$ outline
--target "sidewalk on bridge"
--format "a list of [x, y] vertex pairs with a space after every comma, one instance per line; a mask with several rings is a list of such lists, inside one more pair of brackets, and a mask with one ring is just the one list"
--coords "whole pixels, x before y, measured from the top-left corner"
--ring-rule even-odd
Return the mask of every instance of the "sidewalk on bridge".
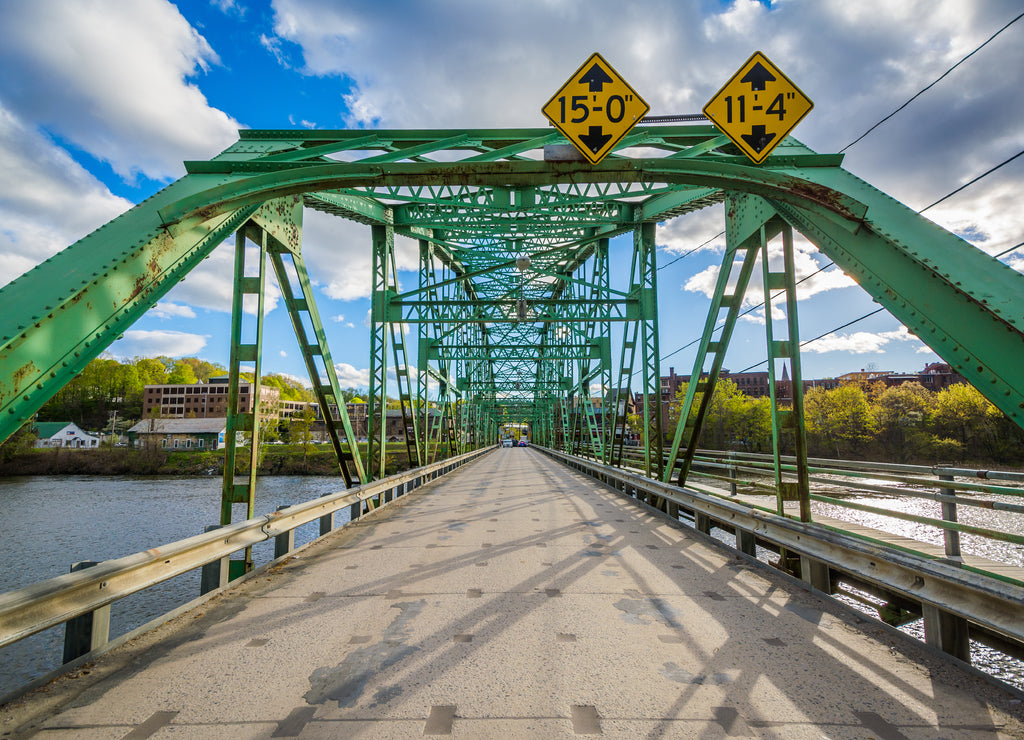
[[923, 738], [1024, 737], [1024, 714], [1016, 697], [803, 589], [770, 569], [750, 561], [528, 448], [499, 449], [393, 505], [304, 549], [290, 559], [241, 585], [0, 711], [2, 737], [117, 738], [405, 737], [437, 734], [468, 738], [634, 737]]

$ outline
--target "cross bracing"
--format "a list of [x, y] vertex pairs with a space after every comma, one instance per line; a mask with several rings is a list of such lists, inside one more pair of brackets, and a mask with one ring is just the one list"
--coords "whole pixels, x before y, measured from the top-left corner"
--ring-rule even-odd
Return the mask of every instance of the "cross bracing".
[[[302, 275], [302, 210], [312, 208], [372, 227], [366, 248], [373, 254], [369, 460], [349, 440], [352, 457], [339, 460], [352, 479], [379, 474], [383, 465], [386, 395], [399, 405], [410, 458], [422, 462], [438, 453], [493, 443], [499, 422], [530, 425], [536, 441], [620, 463], [626, 422], [621, 393], [637, 392], [647, 474], [685, 479], [686, 458], [701, 420], [700, 388], [710, 393], [728, 345], [728, 333], [710, 336], [723, 311], [727, 325], [743, 295], [725, 282], [714, 296], [693, 375], [709, 374], [694, 396], [695, 424], [680, 425], [667, 468], [661, 472], [656, 250], [657, 223], [724, 202], [729, 262], [750, 269], [769, 241], [803, 234], [914, 333], [1018, 423], [1024, 418], [1024, 277], [841, 169], [842, 155], [816, 153], [789, 137], [761, 165], [751, 165], [715, 127], [697, 124], [635, 128], [597, 166], [573, 157], [560, 133], [547, 129], [364, 131], [242, 131], [239, 141], [209, 162], [186, 162], [186, 176], [0, 290], [0, 439], [10, 434], [202, 259], [232, 234], [257, 244], [269, 259], [294, 261]], [[310, 281], [294, 287], [287, 303], [296, 327], [313, 325], [301, 340], [316, 391], [329, 404], [337, 391]], [[419, 280], [398, 282], [394, 237], [413, 238], [420, 246]], [[632, 235], [629, 274], [612, 274], [607, 264], [612, 238]], [[799, 340], [796, 324], [767, 340], [772, 360], [793, 359]], [[789, 292], [786, 268], [758, 279]], [[341, 413], [334, 434], [339, 456], [350, 430]], [[257, 357], [260, 339], [234, 348], [240, 358]], [[238, 295], [260, 289], [241, 273], [234, 282]], [[795, 323], [796, 300], [787, 293], [787, 308]], [[258, 427], [258, 419], [240, 419], [240, 428]], [[225, 495], [239, 501], [238, 482]]]

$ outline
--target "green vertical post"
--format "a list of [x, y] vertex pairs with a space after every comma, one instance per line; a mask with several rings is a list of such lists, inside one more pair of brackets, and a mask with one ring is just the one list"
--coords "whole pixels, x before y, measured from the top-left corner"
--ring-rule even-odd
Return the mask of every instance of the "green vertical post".
[[[811, 521], [802, 377], [799, 348], [799, 335], [792, 232], [788, 224], [782, 228], [783, 254], [783, 272], [772, 272], [769, 264], [768, 239], [763, 227], [761, 231], [766, 320], [766, 337], [768, 350], [769, 390], [771, 404], [775, 476], [778, 514], [783, 514], [785, 500], [799, 501], [799, 514], [801, 521]], [[785, 297], [787, 339], [775, 340], [771, 308], [773, 290], [782, 290]], [[777, 393], [777, 371], [776, 364], [778, 360], [789, 360], [791, 376], [791, 408], [782, 410]], [[796, 481], [783, 481], [782, 472], [783, 434], [788, 431], [792, 433], [796, 463]]]
[[660, 477], [663, 471], [662, 438], [662, 422], [660, 392], [660, 358], [658, 330], [657, 276], [656, 253], [656, 223], [644, 222], [636, 232], [639, 242], [636, 247], [639, 251], [641, 298], [640, 303], [642, 332], [640, 337], [643, 350], [643, 412], [645, 435], [645, 474], [649, 477]]
[[[222, 490], [221, 525], [231, 524], [233, 504], [246, 504], [245, 520], [254, 517], [256, 484], [259, 462], [259, 448], [261, 415], [260, 400], [260, 378], [267, 248], [267, 233], [252, 223], [245, 225], [236, 233], [234, 287], [232, 304], [231, 345], [229, 365], [228, 402], [225, 437], [226, 448]], [[237, 431], [248, 431], [250, 435], [249, 470], [245, 483], [237, 483], [234, 468], [237, 455]], [[254, 378], [251, 390], [252, 412], [239, 412], [240, 365], [244, 362], [254, 363]], [[253, 342], [242, 341], [245, 295], [257, 295], [256, 323]], [[246, 277], [245, 272], [246, 229], [254, 229], [258, 246], [258, 273], [256, 277]], [[245, 550], [244, 571], [252, 570], [251, 547]]]
[[371, 230], [372, 261], [371, 266], [372, 294], [369, 379], [368, 416], [367, 469], [371, 477], [384, 478], [386, 442], [387, 377], [386, 373], [387, 341], [387, 276], [389, 244], [393, 244], [393, 231], [390, 226], [372, 225]]

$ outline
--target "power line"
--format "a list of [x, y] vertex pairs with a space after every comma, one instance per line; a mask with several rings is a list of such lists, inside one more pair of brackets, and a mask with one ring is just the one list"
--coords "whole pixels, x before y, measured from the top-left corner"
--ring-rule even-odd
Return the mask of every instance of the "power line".
[[972, 56], [993, 40], [1000, 34], [1023, 17], [1024, 13], [1021, 13], [1002, 27], [980, 45], [947, 70], [931, 83], [910, 98], [903, 104], [872, 126], [852, 142], [839, 151], [844, 152], [864, 138], [878, 127], [905, 108], [918, 97], [935, 85]]
[[990, 174], [1021, 156], [1024, 155], [1024, 149], [1012, 156], [961, 186], [929, 205], [919, 210], [918, 213], [922, 213], [939, 204]]
[[[885, 310], [883, 306], [877, 309], [831, 330], [817, 336], [817, 337], [801, 342], [799, 346], [803, 347], [850, 326]], [[739, 372], [747, 372], [768, 362], [768, 359], [765, 359]]]
[[[914, 100], [939, 82], [964, 62], [983, 48], [1005, 30], [1024, 17], [1023, 12], [1006, 24], [984, 42], [947, 70], [934, 81], [910, 98], [891, 113], [876, 123], [855, 140], [841, 149], [840, 153], [845, 151], [860, 141], [883, 123], [908, 106]], [[1022, 150], [964, 184], [927, 206], [916, 212], [921, 214], [964, 190], [1024, 154]], [[812, 339], [801, 342], [800, 347], [821, 339], [881, 312], [885, 308], [880, 308], [822, 334]], [[724, 231], [662, 267], [667, 267], [691, 254], [715, 239], [723, 235]], [[701, 336], [659, 359], [665, 360], [700, 341]], [[813, 276], [834, 265], [833, 261], [795, 283], [798, 285]], [[998, 259], [1024, 246], [1023, 242], [993, 256]], [[765, 305], [764, 301], [739, 314], [737, 318], [747, 315]], [[740, 372], [745, 372], [766, 363], [766, 359]], [[718, 331], [725, 324], [717, 326], [713, 331]], [[782, 291], [771, 298], [782, 295]]]
[[1017, 250], [1024, 246], [1024, 241], [1014, 246], [1007, 249], [1000, 253], [992, 256], [996, 259], [998, 259]]
[[710, 238], [701, 244], [681, 255], [675, 259], [657, 268], [658, 271], [666, 268], [686, 257], [701, 249], [708, 244], [724, 235], [725, 231], [723, 230], [716, 235]]

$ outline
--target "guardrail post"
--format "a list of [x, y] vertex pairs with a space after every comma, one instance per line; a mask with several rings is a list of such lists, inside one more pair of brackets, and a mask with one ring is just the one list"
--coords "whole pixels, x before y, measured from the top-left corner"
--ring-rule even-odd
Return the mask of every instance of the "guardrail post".
[[736, 548], [745, 554], [752, 556], [756, 556], [755, 543], [755, 538], [754, 533], [737, 527], [735, 528], [736, 542]]
[[[286, 555], [293, 549], [295, 540], [294, 529], [291, 529], [275, 537], [274, 554], [274, 558], [277, 559]], [[277, 512], [287, 508], [292, 505], [288, 504], [277, 507]]]
[[702, 533], [710, 535], [711, 531], [711, 518], [706, 514], [694, 511], [694, 518], [695, 528]]
[[[961, 557], [960, 540], [960, 535], [959, 531], [948, 529], [943, 530], [946, 557], [957, 558]], [[943, 520], [955, 523], [958, 521], [957, 516], [957, 509], [956, 502], [947, 502], [943, 501], [941, 504], [942, 516]], [[954, 496], [956, 490], [945, 488], [939, 488], [940, 495]], [[944, 481], [953, 481], [953, 476], [949, 475], [940, 475], [939, 478]]]
[[[324, 536], [332, 531], [335, 525], [335, 512], [332, 512], [319, 518], [319, 530], [320, 536]], [[323, 495], [325, 496], [332, 495], [328, 493]]]
[[799, 557], [800, 561], [801, 580], [802, 580], [814, 589], [827, 594], [832, 594], [829, 566], [825, 563], [801, 554]]
[[[228, 554], [222, 558], [206, 564], [201, 567], [201, 576], [200, 591], [201, 595], [217, 589], [226, 586], [229, 580], [229, 562], [230, 556]], [[204, 532], [208, 532], [222, 528], [223, 525], [216, 524], [205, 527]]]
[[926, 643], [943, 651], [967, 663], [971, 662], [970, 652], [969, 627], [967, 620], [945, 611], [938, 607], [922, 603], [922, 614], [924, 621]]
[[736, 455], [735, 452], [731, 451], [728, 456], [730, 460], [729, 470], [730, 486], [730, 496], [736, 496], [738, 491], [737, 488], [737, 469], [735, 459]]
[[[110, 604], [67, 621], [65, 625], [65, 634], [63, 658], [63, 663], [67, 663], [104, 645], [109, 641], [110, 611]], [[82, 561], [71, 565], [70, 572], [75, 572], [98, 565], [98, 561]]]

